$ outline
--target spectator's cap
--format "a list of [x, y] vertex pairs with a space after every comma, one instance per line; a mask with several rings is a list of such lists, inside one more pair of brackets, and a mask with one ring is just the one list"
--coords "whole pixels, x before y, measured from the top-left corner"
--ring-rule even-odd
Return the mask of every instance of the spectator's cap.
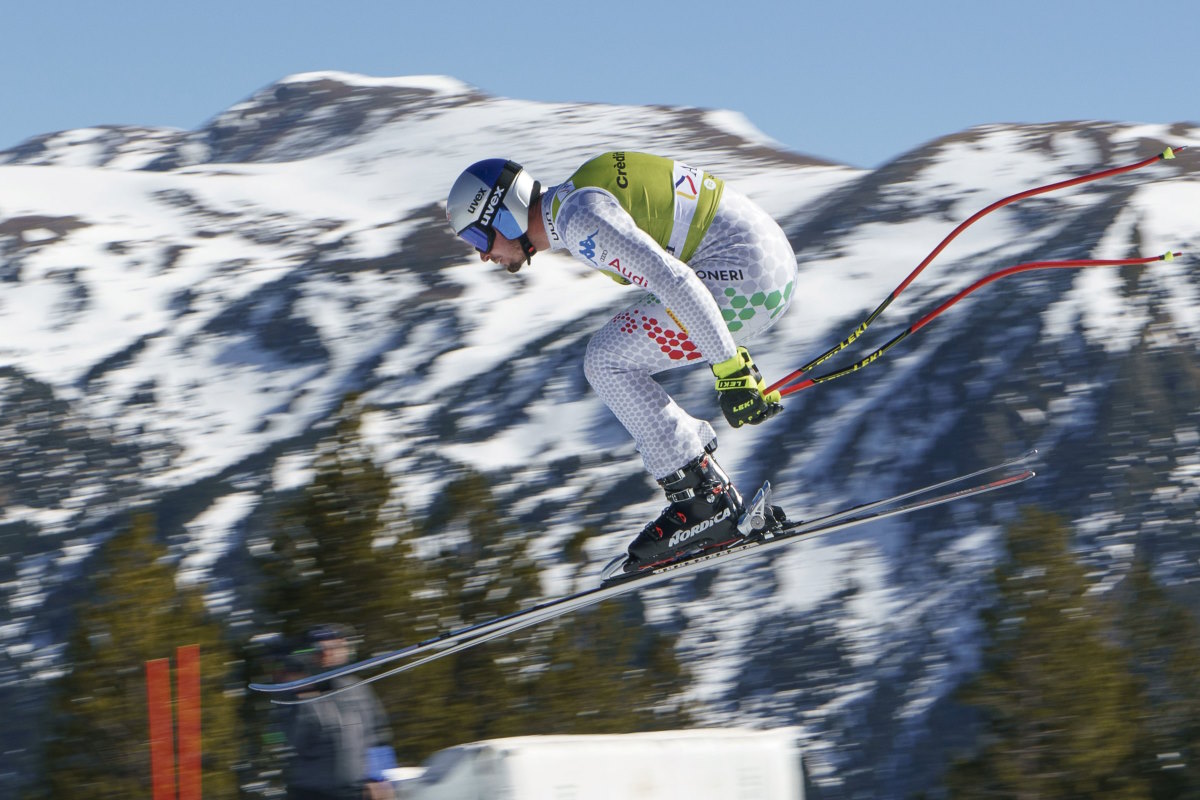
[[322, 624], [308, 630], [305, 637], [306, 643], [310, 646], [315, 646], [324, 642], [350, 639], [353, 635], [352, 630], [347, 626], [339, 624]]

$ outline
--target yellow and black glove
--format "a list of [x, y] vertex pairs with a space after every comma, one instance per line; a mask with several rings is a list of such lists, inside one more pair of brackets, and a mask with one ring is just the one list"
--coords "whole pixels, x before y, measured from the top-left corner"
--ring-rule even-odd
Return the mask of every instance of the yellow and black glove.
[[711, 367], [717, 379], [716, 386], [722, 411], [730, 425], [736, 428], [746, 424], [759, 424], [782, 410], [781, 396], [778, 390], [765, 395], [766, 383], [745, 347], [738, 347], [736, 356]]

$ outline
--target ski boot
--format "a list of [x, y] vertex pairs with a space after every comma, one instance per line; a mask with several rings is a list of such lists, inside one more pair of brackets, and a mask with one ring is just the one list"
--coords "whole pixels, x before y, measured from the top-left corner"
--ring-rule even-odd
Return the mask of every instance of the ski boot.
[[658, 481], [670, 502], [657, 519], [646, 526], [630, 545], [624, 571], [630, 572], [666, 562], [691, 552], [725, 546], [744, 537], [737, 525], [743, 513], [743, 500], [727, 475], [711, 456], [711, 451], [706, 447], [706, 452], [672, 474]]

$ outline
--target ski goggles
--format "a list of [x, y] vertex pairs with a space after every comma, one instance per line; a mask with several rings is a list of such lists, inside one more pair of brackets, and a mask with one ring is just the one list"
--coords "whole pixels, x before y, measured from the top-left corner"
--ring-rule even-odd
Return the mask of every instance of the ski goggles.
[[492, 189], [483, 205], [479, 218], [457, 232], [457, 235], [481, 253], [488, 253], [494, 245], [496, 230], [511, 239], [518, 239], [524, 231], [504, 205], [505, 198], [521, 169], [516, 163], [510, 161], [505, 164]]
[[474, 222], [458, 232], [458, 236], [481, 253], [486, 253], [491, 250], [495, 239], [495, 228], [491, 226], [484, 226], [478, 222]]

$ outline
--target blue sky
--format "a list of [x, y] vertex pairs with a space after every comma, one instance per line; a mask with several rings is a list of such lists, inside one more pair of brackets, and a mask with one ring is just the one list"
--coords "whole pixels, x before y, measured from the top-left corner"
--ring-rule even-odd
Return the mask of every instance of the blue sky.
[[442, 74], [462, 79], [492, 94], [534, 100], [678, 105], [734, 109], [791, 150], [865, 167], [873, 167], [925, 142], [978, 124], [1093, 119], [1160, 123], [1200, 120], [1194, 35], [1200, 28], [1200, 3], [1180, 2], [1154, 7], [1128, 0], [994, 0], [990, 2], [897, 0], [758, 0], [669, 2], [440, 3], [373, 0], [334, 2], [259, 0], [65, 2], [45, 0], [10, 4], [3, 13], [0, 64], [5, 78], [0, 118], [0, 150], [40, 133], [99, 124], [132, 124], [193, 128], [267, 84], [292, 73], [330, 69], [380, 76]]

